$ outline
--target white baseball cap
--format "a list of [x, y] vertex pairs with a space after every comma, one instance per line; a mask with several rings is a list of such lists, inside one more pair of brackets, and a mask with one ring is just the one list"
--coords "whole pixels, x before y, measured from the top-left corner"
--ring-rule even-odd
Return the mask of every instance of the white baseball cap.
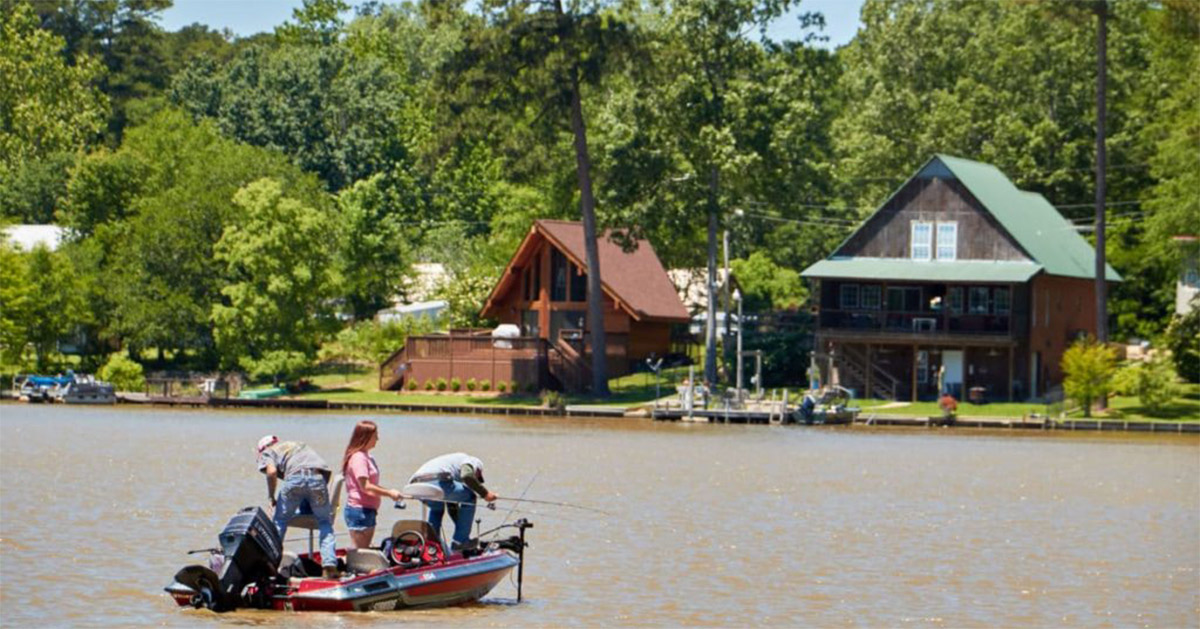
[[266, 435], [260, 439], [257, 445], [257, 453], [262, 454], [265, 449], [278, 442], [278, 437], [274, 435]]

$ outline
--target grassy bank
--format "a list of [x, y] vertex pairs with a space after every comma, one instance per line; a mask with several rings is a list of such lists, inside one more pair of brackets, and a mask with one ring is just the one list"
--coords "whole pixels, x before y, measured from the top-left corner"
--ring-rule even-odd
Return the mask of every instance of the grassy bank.
[[[319, 389], [291, 397], [297, 399], [315, 399], [346, 402], [436, 405], [467, 405], [537, 407], [542, 404], [539, 395], [525, 393], [513, 394], [462, 392], [457, 393], [417, 391], [409, 392], [380, 391], [378, 385], [378, 370], [360, 367], [336, 372], [316, 375], [308, 379]], [[566, 395], [566, 402], [571, 405], [582, 404], [621, 407], [632, 407], [652, 403], [656, 394], [654, 374], [640, 373], [612, 379], [609, 384], [612, 395], [605, 399], [579, 395]], [[674, 382], [686, 377], [687, 368], [665, 369], [660, 379], [662, 396], [674, 394]]]

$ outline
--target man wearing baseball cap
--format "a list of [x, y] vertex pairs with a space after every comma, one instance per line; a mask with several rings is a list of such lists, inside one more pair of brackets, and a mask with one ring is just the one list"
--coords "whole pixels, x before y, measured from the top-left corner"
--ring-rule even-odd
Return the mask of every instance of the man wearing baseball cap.
[[[307, 445], [299, 442], [281, 441], [275, 435], [268, 435], [259, 440], [257, 447], [259, 471], [265, 474], [270, 502], [274, 508], [274, 521], [279, 531], [281, 539], [285, 537], [288, 523], [297, 513], [302, 503], [307, 502], [318, 524], [320, 539], [320, 550], [323, 573], [326, 578], [338, 577], [336, 550], [328, 485], [331, 472], [326, 462]], [[283, 480], [276, 499], [276, 486], [278, 480]]]
[[[483, 485], [483, 464], [481, 460], [468, 454], [459, 452], [436, 457], [422, 465], [412, 477], [409, 483], [425, 483], [438, 486], [443, 492], [445, 500], [451, 502], [450, 506], [458, 511], [450, 516], [455, 520], [455, 531], [453, 537], [453, 547], [459, 548], [468, 540], [475, 510], [476, 495], [492, 503], [498, 497]], [[448, 505], [441, 501], [426, 501], [429, 508], [428, 521], [435, 530], [440, 531], [444, 513]], [[447, 554], [452, 550], [447, 546]]]

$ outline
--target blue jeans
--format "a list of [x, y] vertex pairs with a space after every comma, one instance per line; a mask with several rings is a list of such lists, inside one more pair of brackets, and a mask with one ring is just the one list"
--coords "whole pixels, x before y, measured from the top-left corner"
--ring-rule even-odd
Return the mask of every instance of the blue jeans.
[[297, 474], [289, 476], [283, 480], [277, 501], [274, 517], [275, 524], [279, 530], [281, 539], [285, 538], [289, 520], [297, 515], [302, 503], [307, 503], [318, 524], [320, 536], [320, 550], [323, 566], [336, 567], [337, 563], [335, 539], [331, 514], [331, 506], [324, 475], [317, 474]]
[[[469, 538], [474, 517], [476, 496], [474, 492], [461, 482], [453, 480], [442, 480], [437, 483], [444, 493], [444, 499], [448, 501], [465, 503], [454, 505], [457, 509], [457, 516], [455, 520], [455, 531], [453, 537], [453, 546], [458, 547], [464, 544]], [[431, 502], [425, 502], [429, 507], [428, 523], [440, 534], [443, 515], [448, 505], [443, 502]], [[452, 550], [446, 547], [447, 554]]]

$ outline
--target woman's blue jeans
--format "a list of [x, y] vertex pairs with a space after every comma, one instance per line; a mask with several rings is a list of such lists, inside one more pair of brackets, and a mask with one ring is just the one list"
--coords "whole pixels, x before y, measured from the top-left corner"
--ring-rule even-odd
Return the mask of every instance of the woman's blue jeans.
[[[437, 484], [444, 491], [444, 500], [463, 504], [454, 505], [457, 509], [453, 539], [453, 547], [460, 547], [470, 538], [471, 528], [474, 519], [476, 496], [474, 492], [461, 482], [453, 480], [440, 480]], [[444, 502], [429, 501], [425, 503], [429, 507], [428, 522], [440, 535], [443, 516], [448, 505]], [[445, 552], [449, 553], [451, 549], [447, 548]]]

